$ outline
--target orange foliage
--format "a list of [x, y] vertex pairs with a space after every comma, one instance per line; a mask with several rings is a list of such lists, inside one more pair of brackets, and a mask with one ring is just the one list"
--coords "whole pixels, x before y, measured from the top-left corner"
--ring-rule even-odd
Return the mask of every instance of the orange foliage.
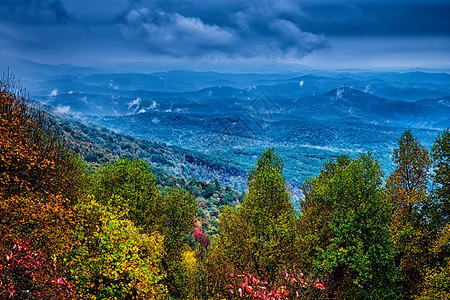
[[[75, 219], [71, 204], [77, 197], [82, 180], [74, 175], [81, 170], [76, 159], [61, 143], [56, 135], [49, 129], [44, 115], [27, 106], [27, 100], [19, 93], [10, 93], [17, 90], [18, 82], [8, 86], [0, 82], [0, 234], [2, 238], [0, 242], [0, 298], [6, 295], [24, 298], [34, 297], [21, 295], [22, 291], [31, 291], [38, 295], [44, 295], [49, 283], [58, 283], [58, 278], [64, 278], [64, 272], [57, 259], [72, 248], [71, 233]], [[38, 276], [33, 277], [28, 273], [20, 273], [27, 271], [26, 267], [11, 266], [10, 256], [18, 250], [25, 241], [27, 252], [38, 254], [41, 258]], [[55, 297], [64, 298], [65, 293], [59, 293], [57, 288], [52, 288]], [[71, 297], [70, 291], [66, 296]]]

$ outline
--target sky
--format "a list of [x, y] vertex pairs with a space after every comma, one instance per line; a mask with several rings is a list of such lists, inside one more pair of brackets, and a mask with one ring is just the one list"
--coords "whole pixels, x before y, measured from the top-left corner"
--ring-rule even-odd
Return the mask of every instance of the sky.
[[48, 64], [70, 64], [114, 69], [125, 68], [130, 70], [142, 68], [167, 69], [187, 69], [229, 71], [293, 70], [297, 68], [336, 69], [360, 68], [367, 69], [408, 69], [417, 68], [450, 69], [450, 0], [319, 0], [127, 0], [0, 0], [0, 55], [17, 57]]

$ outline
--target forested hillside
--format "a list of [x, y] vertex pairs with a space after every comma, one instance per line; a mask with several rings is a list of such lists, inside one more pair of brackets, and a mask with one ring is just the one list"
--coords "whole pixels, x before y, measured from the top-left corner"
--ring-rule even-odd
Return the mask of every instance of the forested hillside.
[[[82, 123], [64, 123], [30, 106], [25, 92], [14, 78], [7, 74], [0, 83], [0, 265], [0, 298], [27, 299], [353, 299], [448, 299], [450, 287], [450, 226], [449, 222], [450, 130], [446, 129], [437, 135], [432, 149], [426, 149], [409, 129], [400, 134], [392, 156], [395, 169], [385, 178], [378, 160], [373, 154], [363, 153], [353, 156], [342, 154], [326, 161], [317, 175], [304, 182], [302, 189], [304, 196], [299, 214], [292, 207], [292, 196], [285, 180], [283, 159], [272, 147], [264, 150], [247, 176], [248, 191], [245, 196], [221, 185], [218, 181], [206, 182], [191, 178], [199, 174], [185, 172], [197, 166], [211, 164], [208, 159], [180, 149], [115, 135], [94, 127], [83, 127]], [[211, 172], [227, 173], [225, 160], [211, 166]], [[213, 229], [217, 221], [218, 232]]]
[[44, 110], [50, 113], [48, 117], [54, 130], [59, 134], [66, 145], [75, 152], [81, 155], [86, 162], [97, 165], [107, 162], [113, 162], [120, 157], [139, 158], [149, 163], [156, 174], [171, 175], [188, 180], [194, 178], [205, 180], [216, 179], [223, 184], [242, 189], [245, 185], [245, 172], [242, 166], [233, 162], [220, 157], [209, 156], [202, 153], [160, 143], [156, 143], [115, 133], [108, 129], [78, 120], [64, 114], [59, 114], [50, 107], [44, 106]]
[[[212, 236], [217, 235], [219, 211], [222, 206], [229, 205], [234, 205], [243, 198], [245, 185], [245, 173], [242, 167], [224, 159], [210, 157], [201, 153], [159, 143], [155, 143], [118, 134], [104, 128], [77, 120], [65, 115], [54, 116], [47, 114], [45, 115], [52, 127], [61, 138], [65, 146], [81, 156], [91, 169], [96, 169], [103, 164], [112, 163], [122, 157], [133, 159], [140, 159], [147, 162], [156, 177], [156, 183], [164, 187], [175, 187], [185, 189], [195, 196], [199, 210], [199, 220], [205, 232]], [[46, 111], [51, 111], [51, 108], [45, 107]]]

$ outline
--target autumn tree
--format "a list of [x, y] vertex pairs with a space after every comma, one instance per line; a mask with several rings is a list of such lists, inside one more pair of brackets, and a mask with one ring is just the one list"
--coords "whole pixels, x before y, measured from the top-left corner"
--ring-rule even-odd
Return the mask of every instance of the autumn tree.
[[431, 255], [434, 256], [433, 264], [422, 270], [424, 274], [424, 280], [419, 290], [420, 292], [415, 299], [450, 299], [450, 254], [450, 224], [447, 223], [446, 227], [439, 233], [436, 240], [432, 244], [430, 248]]
[[80, 193], [80, 188], [84, 183], [83, 176], [84, 171], [79, 157], [67, 149], [55, 131], [51, 128], [48, 115], [32, 106], [32, 102], [26, 97], [26, 92], [19, 81], [12, 75], [5, 72], [0, 82], [0, 133], [2, 138], [0, 146], [0, 189], [7, 195], [15, 195], [27, 193], [52, 194], [64, 194], [67, 200], [75, 202]]
[[268, 148], [258, 159], [255, 167], [248, 175], [248, 193], [239, 206], [225, 208], [222, 213], [219, 225], [219, 232], [220, 236], [215, 251], [216, 258], [226, 261], [228, 271], [241, 273], [249, 272], [272, 283], [281, 278], [282, 271], [288, 266], [295, 254], [293, 247], [296, 237], [294, 212], [283, 175], [283, 161], [272, 148]]
[[[95, 200], [93, 196], [89, 196], [76, 206], [76, 210], [79, 215], [79, 223], [74, 233], [78, 244], [66, 258], [70, 267], [70, 279], [75, 285], [78, 297], [82, 299], [163, 299], [167, 294], [167, 289], [163, 282], [166, 275], [162, 265], [162, 260], [165, 252], [163, 243], [164, 237], [156, 231], [145, 233], [129, 219], [129, 212], [126, 205], [117, 206], [101, 204]], [[115, 201], [121, 201], [120, 196], [114, 195]]]
[[60, 298], [70, 298], [74, 295], [69, 283], [63, 278], [67, 275], [60, 259], [73, 248], [72, 229], [76, 219], [72, 207], [81, 193], [84, 180], [84, 167], [79, 157], [66, 149], [49, 125], [46, 115], [31, 106], [25, 91], [17, 80], [9, 73], [4, 73], [0, 85], [0, 237], [0, 297], [17, 297], [22, 299], [39, 297], [50, 298], [58, 296]]
[[433, 188], [431, 200], [433, 204], [428, 207], [431, 221], [431, 231], [435, 234], [441, 232], [449, 222], [450, 214], [450, 130], [446, 129], [442, 134], [438, 135], [432, 148], [433, 170]]
[[422, 280], [422, 271], [427, 264], [428, 260], [429, 234], [427, 231], [426, 221], [423, 214], [425, 206], [429, 199], [427, 192], [428, 179], [431, 162], [428, 152], [413, 135], [411, 131], [407, 130], [400, 137], [398, 141], [398, 147], [394, 149], [393, 160], [395, 167], [393, 172], [387, 180], [386, 186], [390, 201], [393, 206], [393, 218], [391, 224], [391, 228], [393, 235], [393, 240], [397, 250], [396, 259], [396, 265], [400, 268], [401, 284], [403, 292], [407, 297], [411, 297], [416, 294]]
[[394, 265], [394, 249], [388, 225], [391, 217], [391, 207], [382, 187], [382, 174], [379, 163], [366, 153], [354, 159], [344, 155], [339, 156], [336, 160], [330, 160], [325, 163], [320, 175], [307, 181], [303, 189], [306, 198], [302, 204], [302, 215], [299, 228], [301, 236], [299, 249], [306, 254], [300, 254], [306, 262], [312, 266], [311, 271], [326, 277], [329, 282], [330, 289], [328, 293], [330, 297], [349, 299], [392, 299], [397, 294], [393, 285], [396, 279], [396, 269]]
[[146, 162], [138, 159], [131, 160], [123, 157], [112, 164], [106, 164], [99, 168], [93, 176], [90, 190], [96, 201], [108, 207], [113, 207], [128, 211], [121, 217], [132, 222], [144, 234], [150, 235], [156, 233], [162, 236], [162, 244], [163, 250], [161, 260], [161, 268], [165, 275], [162, 281], [171, 296], [179, 299], [186, 298], [190, 291], [188, 274], [185, 259], [187, 254], [190, 250], [185, 240], [193, 231], [194, 223], [198, 214], [196, 205], [195, 198], [186, 191], [174, 188], [166, 188], [163, 193], [156, 185], [156, 178]]
[[450, 283], [449, 279], [450, 275], [450, 224], [449, 220], [450, 206], [450, 132], [447, 128], [442, 135], [438, 135], [432, 148], [433, 168], [433, 188], [431, 198], [426, 208], [427, 215], [429, 223], [428, 230], [433, 240], [429, 251], [430, 255], [429, 263], [424, 273], [424, 281], [421, 290], [421, 294], [416, 298], [423, 299], [446, 299], [450, 298]]

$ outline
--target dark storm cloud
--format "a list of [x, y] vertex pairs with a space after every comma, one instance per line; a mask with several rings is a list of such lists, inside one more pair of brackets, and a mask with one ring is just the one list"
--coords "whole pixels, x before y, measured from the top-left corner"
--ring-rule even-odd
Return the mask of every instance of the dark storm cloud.
[[385, 0], [375, 1], [368, 1], [356, 0], [344, 2], [334, 1], [308, 0], [302, 2], [302, 7], [307, 13], [307, 17], [303, 18], [301, 25], [304, 30], [327, 35], [350, 36], [415, 36], [438, 35], [450, 35], [450, 1], [446, 0], [430, 0], [426, 1], [418, 0], [405, 0], [389, 1]]
[[63, 3], [58, 0], [0, 0], [0, 16], [2, 16], [3, 20], [16, 20], [22, 23], [45, 23], [49, 22], [64, 23], [72, 18], [65, 8]]
[[448, 46], [450, 42], [450, 1], [446, 0], [0, 0], [0, 54], [15, 56], [46, 62], [83, 64], [91, 63], [126, 61], [231, 62], [239, 66], [249, 58], [265, 63], [269, 57], [274, 61], [306, 63], [312, 65], [349, 64], [355, 61], [380, 61], [395, 64], [399, 57], [414, 60], [413, 66], [432, 58], [435, 65], [450, 64]]
[[302, 10], [296, 2], [288, 0], [272, 1], [268, 0], [250, 1], [214, 1], [210, 0], [198, 1], [184, 1], [180, 0], [172, 1], [131, 1], [127, 10], [122, 14], [120, 28], [123, 35], [130, 43], [146, 47], [149, 52], [179, 57], [200, 57], [205, 56], [216, 57], [301, 57], [313, 51], [327, 46], [327, 42], [322, 35], [304, 31], [300, 28], [297, 21], [302, 18]]

